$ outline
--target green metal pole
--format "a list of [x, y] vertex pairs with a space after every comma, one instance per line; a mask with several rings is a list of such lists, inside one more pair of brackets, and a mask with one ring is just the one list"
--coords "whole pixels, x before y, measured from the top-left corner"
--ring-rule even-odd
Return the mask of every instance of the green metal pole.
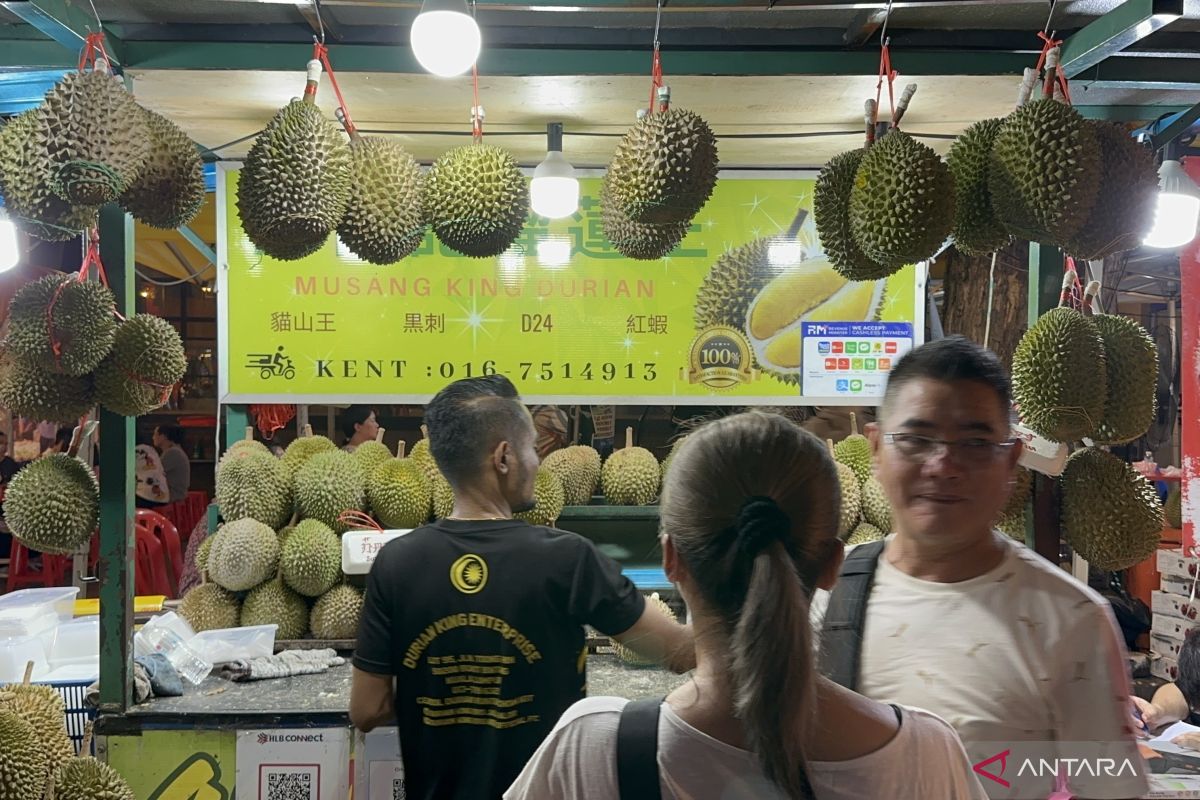
[[[1027, 515], [1026, 544], [1052, 563], [1058, 564], [1060, 535], [1057, 481], [1044, 475], [1035, 473], [1032, 515]], [[1031, 327], [1042, 314], [1058, 305], [1062, 285], [1063, 267], [1063, 252], [1057, 248], [1032, 242], [1029, 246], [1028, 323]]]
[[[101, 409], [100, 485], [101, 505], [99, 570], [100, 588], [100, 710], [105, 713], [123, 713], [132, 703], [132, 637], [134, 585], [134, 538], [133, 534], [135, 483], [134, 453], [135, 443], [135, 420]], [[134, 240], [132, 219], [118, 206], [110, 203], [100, 211], [100, 250], [119, 313], [127, 317], [135, 312]]]
[[248, 412], [244, 405], [226, 405], [225, 410], [225, 449], [232, 447], [235, 443], [245, 438], [245, 429], [251, 424]]

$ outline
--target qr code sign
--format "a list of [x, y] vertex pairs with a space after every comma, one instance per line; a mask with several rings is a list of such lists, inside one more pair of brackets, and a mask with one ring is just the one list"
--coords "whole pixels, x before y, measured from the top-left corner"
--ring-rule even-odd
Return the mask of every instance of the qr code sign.
[[406, 800], [406, 797], [403, 778], [393, 778], [392, 783], [392, 792], [391, 796], [392, 800]]
[[273, 766], [263, 768], [260, 792], [260, 800], [319, 800], [319, 769], [315, 766]]

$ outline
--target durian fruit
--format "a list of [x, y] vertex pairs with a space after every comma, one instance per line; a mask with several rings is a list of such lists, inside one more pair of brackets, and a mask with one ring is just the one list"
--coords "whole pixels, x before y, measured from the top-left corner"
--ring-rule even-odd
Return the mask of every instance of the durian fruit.
[[874, 144], [864, 155], [858, 169], [850, 198], [850, 223], [855, 242], [866, 256], [881, 267], [880, 272], [870, 272], [876, 278], [886, 268], [894, 272], [907, 265], [933, 257], [951, 232], [954, 216], [954, 183], [948, 167], [932, 149], [897, 129], [893, 129]]
[[98, 206], [114, 201], [138, 180], [151, 154], [151, 138], [145, 135], [146, 114], [118, 79], [106, 71], [94, 70], [86, 73], [70, 72], [48, 93], [38, 110], [39, 134], [45, 142], [51, 167], [51, 187], [55, 193], [72, 204], [82, 206]]
[[851, 412], [850, 417], [852, 433], [834, 446], [834, 455], [836, 460], [851, 468], [861, 485], [873, 476], [872, 463], [872, 453], [870, 441], [863, 435], [859, 433], [856, 414]]
[[553, 471], [543, 466], [536, 472], [534, 487], [534, 507], [526, 511], [515, 513], [515, 517], [534, 525], [553, 526], [562, 512], [565, 504], [565, 493], [563, 483]]
[[89, 726], [81, 747], [81, 755], [66, 761], [59, 768], [53, 780], [53, 787], [48, 793], [51, 800], [136, 800], [134, 793], [125, 780], [116, 770], [95, 758], [85, 755], [91, 748], [91, 726]]
[[1152, 151], [1135, 140], [1124, 127], [1110, 122], [1088, 119], [1084, 123], [1094, 132], [1100, 154], [1100, 183], [1094, 206], [1079, 230], [1063, 244], [1064, 250], [1076, 258], [1096, 260], [1138, 247], [1153, 224], [1159, 185], [1159, 178]]
[[42, 457], [25, 466], [11, 479], [4, 500], [5, 520], [13, 535], [30, 549], [53, 554], [68, 554], [89, 541], [99, 522], [99, 490], [98, 483], [91, 469], [78, 459], [63, 453], [54, 453]]
[[247, 447], [226, 452], [217, 465], [215, 487], [215, 498], [223, 518], [227, 520], [252, 519], [262, 523], [274, 530], [282, 526], [292, 516], [292, 491], [280, 461], [273, 456]]
[[241, 627], [277, 624], [276, 640], [292, 640], [304, 638], [309, 628], [309, 607], [304, 597], [288, 587], [280, 577], [275, 577], [250, 591], [243, 602], [240, 618]]
[[284, 260], [294, 260], [318, 249], [341, 222], [348, 205], [352, 168], [351, 151], [342, 133], [312, 102], [295, 100], [280, 110], [256, 139], [247, 156], [238, 181], [237, 205], [244, 228], [253, 243], [267, 255]]
[[0, 687], [0, 711], [14, 712], [32, 726], [38, 738], [45, 765], [43, 781], [48, 780], [57, 770], [60, 764], [75, 756], [74, 746], [65, 729], [65, 707], [62, 698], [53, 687], [29, 683], [33, 662], [28, 663], [24, 682]]
[[132, 182], [120, 197], [119, 202], [132, 216], [151, 227], [172, 230], [191, 222], [199, 212], [205, 199], [205, 186], [202, 161], [196, 144], [172, 121], [152, 111], [143, 109], [150, 146], [149, 156], [138, 178]]
[[675, 440], [670, 450], [667, 455], [660, 464], [661, 470], [662, 480], [665, 488], [666, 479], [670, 466], [679, 448], [686, 439], [686, 435]]
[[257, 586], [277, 573], [280, 550], [276, 533], [268, 526], [256, 520], [247, 518], [228, 522], [218, 531], [210, 548], [208, 560], [208, 572], [213, 582], [230, 591], [243, 591]]
[[281, 576], [286, 585], [299, 594], [310, 597], [318, 597], [334, 586], [341, 577], [341, 546], [339, 538], [330, 527], [316, 520], [301, 521], [289, 535], [281, 548], [280, 563]]
[[[658, 662], [643, 656], [629, 647], [613, 639], [612, 644], [614, 654], [628, 666], [639, 667], [659, 666]], [[673, 610], [656, 592], [646, 597], [646, 603], [657, 606], [671, 621], [677, 621], [677, 616]]]
[[527, 182], [514, 157], [506, 150], [489, 144], [475, 143], [450, 150], [435, 161], [426, 177], [424, 188], [425, 216], [441, 243], [461, 254], [478, 258], [494, 257], [506, 251], [519, 235], [529, 212], [529, 191]]
[[116, 332], [115, 302], [112, 292], [100, 282], [88, 280], [79, 281], [75, 275], [53, 274], [26, 284], [14, 295], [9, 307], [9, 332], [5, 340], [7, 349], [22, 360], [48, 371], [74, 376], [82, 376], [93, 371], [112, 351]]
[[1158, 372], [1157, 347], [1144, 327], [1126, 316], [1102, 314], [1092, 318], [1099, 329], [1103, 341], [1107, 378], [1107, 389], [1104, 413], [1091, 438], [1097, 443], [1114, 445], [1131, 442], [1144, 435], [1152, 423], [1156, 413], [1156, 391]]
[[382, 442], [385, 431], [381, 428], [377, 435], [376, 440], [362, 443], [351, 453], [364, 475], [368, 475], [379, 465], [392, 459], [392, 453]]
[[430, 471], [435, 471], [438, 469], [431, 452], [427, 432], [425, 426], [422, 427], [423, 438], [417, 441], [413, 446], [409, 454], [408, 458], [419, 465], [424, 472], [428, 475]]
[[188, 362], [181, 338], [173, 325], [162, 318], [146, 314], [138, 314], [119, 324], [111, 353], [95, 370], [95, 384], [98, 401], [110, 411], [127, 416], [140, 416], [162, 406], [167, 400], [174, 385], [183, 377]]
[[646, 114], [629, 130], [618, 144], [607, 172], [607, 180], [613, 205], [628, 219], [640, 223], [677, 223], [689, 221], [709, 199], [717, 181], [718, 157], [716, 138], [706, 121], [692, 111], [671, 107], [665, 112]]
[[1164, 524], [1163, 511], [1156, 491], [1151, 483], [1121, 459], [1105, 451], [1090, 447], [1074, 452], [1068, 460], [1062, 476], [1061, 522], [1066, 542], [1095, 568], [1111, 571], [1126, 569], [1155, 555]]
[[563, 487], [565, 505], [586, 505], [590, 502], [599, 474], [599, 469], [593, 470], [592, 460], [582, 451], [589, 450], [594, 453], [591, 447], [573, 446], [550, 452], [542, 462], [541, 467], [558, 477]]
[[424, 240], [426, 228], [422, 204], [423, 177], [419, 166], [412, 156], [396, 141], [377, 137], [356, 137], [351, 140], [352, 177], [346, 211], [337, 229], [339, 238], [359, 258], [378, 265], [388, 265], [399, 261], [414, 252]]
[[51, 373], [37, 366], [28, 365], [6, 354], [0, 361], [0, 404], [14, 415], [36, 420], [56, 422], [67, 424], [75, 423], [95, 406], [95, 393], [93, 381], [90, 375], [75, 377]]
[[0, 800], [43, 800], [47, 782], [45, 756], [38, 733], [31, 724], [14, 711], [0, 709]]
[[247, 438], [237, 441], [228, 448], [227, 453], [235, 452], [242, 449], [246, 449], [266, 454], [271, 454], [269, 448], [263, 443], [253, 439], [253, 428], [248, 428], [248, 433]]
[[[203, 583], [189, 590], [182, 599], [178, 611], [197, 633], [208, 630], [220, 630], [239, 627], [240, 605], [235, 595], [214, 583]], [[212, 536], [205, 543], [211, 541]]]
[[277, 532], [277, 536], [281, 553], [291, 535], [296, 530], [296, 525], [289, 525], [282, 528]]
[[306, 435], [298, 438], [289, 444], [285, 450], [281, 460], [284, 471], [289, 480], [294, 480], [297, 471], [310, 459], [318, 454], [337, 450], [336, 446], [329, 438], [322, 436], [312, 436], [310, 426], [306, 431]]
[[690, 218], [677, 222], [656, 223], [634, 222], [615, 203], [608, 188], [608, 179], [606, 175], [603, 185], [601, 197], [601, 222], [604, 235], [617, 251], [628, 258], [639, 260], [656, 260], [665, 256], [675, 249], [687, 235], [691, 225]]
[[589, 500], [599, 485], [602, 468], [602, 460], [598, 451], [593, 447], [586, 445], [579, 445], [569, 448], [576, 456], [584, 466], [591, 488], [588, 494]]
[[1011, 238], [993, 210], [990, 191], [988, 187], [988, 173], [992, 147], [1003, 123], [1002, 119], [986, 119], [973, 124], [954, 140], [947, 155], [947, 164], [954, 179], [955, 195], [955, 210], [953, 232], [956, 249], [967, 255], [988, 255], [1005, 246]]
[[1183, 528], [1182, 509], [1182, 492], [1180, 487], [1176, 485], [1169, 491], [1164, 507], [1164, 514], [1167, 526], [1172, 528], [1179, 529]]
[[870, 475], [862, 484], [862, 500], [863, 520], [884, 532], [891, 532], [893, 521], [891, 504], [881, 483], [874, 477]]
[[1014, 353], [1012, 370], [1013, 394], [1022, 421], [1039, 434], [1053, 441], [1066, 443], [1092, 436], [1104, 417], [1107, 389], [1107, 373], [1103, 342], [1096, 320], [1070, 308], [1060, 307], [1047, 312], [1023, 335]]
[[750, 305], [777, 272], [769, 268], [770, 239], [760, 238], [722, 254], [713, 265], [703, 280], [694, 303], [695, 326], [698, 331], [713, 325], [723, 325], [739, 329], [745, 328]]
[[661, 469], [656, 458], [648, 449], [633, 446], [631, 427], [626, 429], [626, 446], [622, 449], [614, 451], [603, 464], [601, 476], [602, 490], [609, 505], [620, 505], [633, 506], [650, 504], [657, 498], [661, 482]]
[[5, 211], [18, 228], [38, 238], [49, 241], [67, 241], [98, 224], [98, 208], [94, 206], [73, 206], [52, 192], [50, 188], [50, 165], [44, 141], [38, 135], [38, 110], [30, 109], [12, 118], [0, 130], [0, 193], [5, 199]]
[[197, 549], [194, 555], [197, 572], [202, 575], [207, 572], [208, 560], [215, 534], [206, 536]]
[[1015, 475], [1013, 491], [1000, 516], [996, 526], [1004, 533], [1015, 540], [1024, 542], [1026, 537], [1026, 507], [1032, 491], [1034, 474], [1029, 470], [1019, 466]]
[[444, 519], [452, 515], [454, 504], [454, 496], [453, 489], [441, 473], [435, 470], [429, 477], [431, 486], [433, 515], [433, 519]]
[[[848, 466], [835, 460], [835, 465], [838, 477], [840, 502], [839, 511], [839, 522], [837, 536], [843, 540], [847, 539], [862, 519], [862, 490], [854, 471]], [[833, 447], [832, 440], [827, 441], [832, 453]]]
[[1025, 104], [1005, 118], [993, 144], [988, 173], [988, 185], [996, 214], [1010, 233], [1029, 240], [1051, 243], [1066, 243], [1083, 226], [1095, 202], [1100, 183], [1100, 151], [1094, 131], [1073, 107], [1044, 97]]
[[863, 149], [855, 149], [835, 156], [822, 168], [816, 180], [813, 196], [813, 214], [822, 249], [835, 270], [850, 280], [873, 280], [887, 277], [894, 270], [873, 261], [863, 253], [854, 239], [850, 222], [850, 198], [856, 175], [865, 153]]
[[387, 528], [406, 529], [416, 528], [429, 519], [432, 509], [432, 488], [427, 474], [417, 462], [412, 459], [394, 458], [378, 466], [369, 474], [365, 486], [368, 502], [377, 519]]
[[846, 546], [853, 546], [881, 540], [885, 538], [886, 533], [868, 522], [861, 522], [851, 533], [845, 541]]
[[350, 453], [337, 450], [316, 454], [298, 470], [295, 476], [295, 494], [297, 507], [302, 519], [316, 519], [326, 524], [339, 534], [349, 529], [346, 524], [338, 521], [339, 516], [348, 511], [364, 511], [366, 507], [365, 484], [363, 472]]
[[312, 607], [310, 617], [310, 630], [314, 638], [328, 640], [346, 640], [356, 638], [364, 600], [363, 591], [346, 584], [339, 584], [321, 596]]

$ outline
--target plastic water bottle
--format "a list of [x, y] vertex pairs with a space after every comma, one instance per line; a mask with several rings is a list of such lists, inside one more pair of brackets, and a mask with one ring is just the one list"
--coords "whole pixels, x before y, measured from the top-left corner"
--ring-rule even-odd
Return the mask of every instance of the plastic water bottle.
[[211, 672], [213, 665], [199, 656], [179, 635], [169, 628], [158, 626], [146, 626], [137, 635], [140, 644], [148, 650], [164, 654], [180, 675], [194, 685], [200, 684]]

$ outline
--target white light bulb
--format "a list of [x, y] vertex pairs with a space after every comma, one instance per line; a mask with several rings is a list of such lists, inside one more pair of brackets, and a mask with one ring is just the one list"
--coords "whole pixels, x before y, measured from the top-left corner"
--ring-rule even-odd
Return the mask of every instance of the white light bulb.
[[1142, 242], [1149, 247], [1168, 249], [1180, 248], [1193, 240], [1197, 233], [1197, 226], [1200, 219], [1200, 198], [1190, 195], [1160, 191], [1156, 203], [1154, 225]]
[[559, 150], [550, 150], [541, 164], [535, 169], [530, 188], [531, 207], [537, 215], [550, 219], [557, 219], [570, 216], [577, 211], [580, 193], [579, 183], [575, 175], [575, 170]]
[[477, 61], [481, 48], [481, 32], [476, 22], [466, 11], [465, 3], [456, 4], [435, 0], [424, 3], [421, 12], [414, 21], [410, 31], [410, 41], [416, 58], [423, 68], [436, 75], [443, 77], [451, 77], [464, 73]]
[[0, 211], [0, 272], [5, 272], [16, 266], [19, 260], [19, 253], [16, 226], [3, 211]]

